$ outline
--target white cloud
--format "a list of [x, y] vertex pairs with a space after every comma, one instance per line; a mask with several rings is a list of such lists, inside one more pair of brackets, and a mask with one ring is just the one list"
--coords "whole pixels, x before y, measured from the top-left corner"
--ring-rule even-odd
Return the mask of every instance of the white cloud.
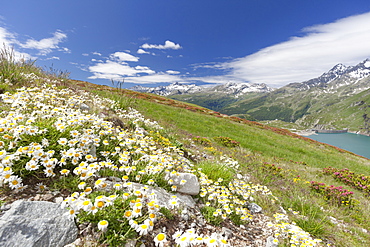
[[154, 74], [150, 75], [147, 75], [135, 77], [129, 77], [125, 78], [125, 81], [132, 83], [139, 84], [150, 84], [165, 83], [184, 82], [185, 80], [179, 76], [175, 75], [171, 75], [161, 72], [159, 73]]
[[301, 37], [293, 37], [289, 40], [263, 49], [251, 55], [222, 64], [223, 69], [231, 69], [230, 76], [255, 83], [265, 83], [271, 86], [275, 86], [279, 87], [292, 82], [299, 82], [316, 77], [328, 70], [338, 63], [342, 63], [348, 65], [355, 65], [370, 56], [370, 12], [341, 19], [331, 23], [307, 27], [302, 30], [305, 34]]
[[169, 74], [180, 74], [180, 72], [178, 71], [171, 70], [167, 70], [166, 73]]
[[114, 52], [116, 53], [110, 54], [109, 59], [104, 62], [100, 60], [92, 60], [96, 64], [87, 68], [93, 75], [88, 78], [93, 79], [111, 79], [115, 80], [124, 78], [132, 76], [137, 76], [143, 74], [154, 74], [155, 72], [146, 66], [142, 66], [138, 65], [134, 67], [130, 66], [127, 62], [138, 62], [139, 58], [127, 53], [123, 52]]
[[102, 54], [98, 52], [92, 52], [93, 55], [102, 56]]
[[214, 84], [223, 84], [228, 82], [241, 83], [245, 82], [245, 80], [238, 78], [235, 77], [231, 75], [216, 75], [214, 76], [195, 77], [190, 77], [186, 78], [189, 80], [196, 81], [201, 81], [205, 83]]
[[142, 49], [138, 49], [137, 52], [139, 54], [150, 54], [150, 52], [148, 52]]
[[98, 59], [94, 59], [94, 58], [90, 60], [93, 62], [98, 62], [103, 63], [103, 60]]
[[17, 60], [23, 59], [28, 60], [33, 60], [36, 58], [27, 53], [21, 52], [15, 49], [14, 46], [19, 43], [16, 39], [16, 35], [10, 32], [6, 29], [2, 27], [0, 27], [0, 49], [7, 48], [5, 49], [10, 49], [13, 51], [14, 59]]
[[47, 58], [44, 60], [60, 60], [60, 58], [55, 56]]
[[[68, 37], [67, 36], [66, 34], [58, 30], [53, 35], [53, 37], [49, 38], [45, 38], [38, 41], [32, 38], [27, 40], [26, 43], [19, 45], [23, 48], [31, 49], [35, 49], [40, 51], [40, 54], [45, 55], [49, 53], [54, 49], [60, 48], [58, 46], [58, 44]], [[67, 49], [66, 47], [67, 51], [70, 51]], [[61, 49], [65, 50], [64, 48]]]
[[164, 45], [160, 45], [150, 44], [146, 43], [141, 46], [141, 48], [148, 49], [173, 49], [175, 50], [180, 49], [182, 48], [180, 44], [175, 44], [174, 42], [167, 40]]
[[7, 46], [11, 46], [14, 42], [15, 44], [15, 35], [9, 32], [4, 28], [0, 27], [0, 43], [2, 47], [3, 45], [3, 44]]
[[58, 50], [65, 52], [63, 53], [71, 53], [71, 50], [65, 47], [64, 47]]
[[139, 59], [139, 58], [127, 53], [123, 52], [116, 52], [112, 54], [111, 53], [110, 58], [113, 60], [118, 60], [120, 62], [129, 61], [133, 62], [137, 62]]

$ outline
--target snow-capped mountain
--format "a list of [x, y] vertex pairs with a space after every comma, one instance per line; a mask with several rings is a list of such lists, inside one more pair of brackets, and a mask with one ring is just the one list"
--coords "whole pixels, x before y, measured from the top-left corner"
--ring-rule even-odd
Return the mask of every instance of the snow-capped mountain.
[[273, 91], [274, 89], [270, 87], [263, 83], [259, 84], [249, 83], [236, 83], [228, 82], [228, 83], [213, 87], [214, 88], [209, 88], [208, 91], [217, 92], [224, 92], [228, 94], [233, 95], [237, 97], [241, 96], [247, 93], [254, 93], [252, 92], [259, 93], [264, 93]]
[[327, 93], [335, 93], [337, 89], [343, 86], [350, 85], [356, 85], [357, 88], [356, 91], [363, 91], [370, 88], [370, 84], [366, 81], [365, 83], [360, 80], [370, 76], [370, 59], [367, 59], [355, 66], [346, 66], [342, 64], [338, 64], [328, 71], [324, 73], [320, 76], [301, 83], [294, 83], [287, 85], [290, 87], [296, 88], [300, 90], [307, 90], [316, 87], [325, 89]]
[[273, 89], [269, 87], [265, 84], [239, 83], [235, 83], [229, 82], [224, 84], [211, 87], [198, 86], [194, 84], [184, 84], [176, 82], [167, 86], [151, 87], [135, 86], [129, 89], [134, 91], [141, 92], [151, 93], [163, 96], [175, 95], [180, 94], [191, 94], [200, 92], [215, 93], [215, 92], [224, 93], [238, 97], [247, 93], [257, 92], [258, 93], [263, 93], [272, 91]]
[[135, 91], [140, 92], [151, 93], [156, 94], [161, 96], [165, 96], [179, 94], [185, 94], [198, 92], [202, 90], [202, 87], [198, 86], [194, 84], [184, 84], [177, 82], [176, 82], [166, 86], [151, 87], [135, 86], [129, 89]]

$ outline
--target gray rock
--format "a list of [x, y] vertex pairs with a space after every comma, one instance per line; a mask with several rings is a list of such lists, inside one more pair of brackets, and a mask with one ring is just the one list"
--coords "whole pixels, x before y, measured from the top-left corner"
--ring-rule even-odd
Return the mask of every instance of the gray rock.
[[91, 145], [90, 147], [89, 154], [93, 156], [94, 157], [96, 157], [96, 146], [95, 145]]
[[11, 208], [11, 204], [7, 203], [5, 204], [3, 204], [0, 209], [2, 211], [6, 211], [10, 209]]
[[155, 193], [157, 198], [158, 204], [161, 206], [169, 207], [168, 201], [172, 198], [173, 195], [176, 195], [180, 206], [182, 207], [193, 208], [195, 207], [196, 203], [190, 195], [186, 195], [178, 193], [173, 194], [168, 192], [162, 188], [145, 185], [137, 183], [133, 183], [133, 186], [134, 190], [140, 190], [144, 188], [142, 187], [148, 187], [147, 194]]
[[83, 111], [89, 111], [90, 109], [90, 108], [87, 104], [83, 103], [81, 103], [80, 106], [80, 110]]
[[266, 247], [278, 247], [278, 243], [273, 242], [274, 238], [275, 237], [269, 236], [266, 241]]
[[[178, 192], [190, 195], [195, 195], [199, 194], [200, 190], [200, 185], [197, 176], [193, 174], [189, 173], [179, 173], [179, 176], [176, 176], [174, 179], [174, 185], [178, 186], [177, 187], [177, 192]], [[185, 184], [181, 185], [181, 181], [184, 180], [187, 182]]]
[[0, 217], [0, 246], [7, 247], [25, 247], [23, 246], [32, 247], [48, 247], [46, 246], [55, 247], [64, 246], [76, 240], [78, 234], [78, 230], [74, 222], [74, 220], [67, 217], [67, 210], [62, 208], [56, 203], [40, 201], [25, 201], [19, 200], [12, 203], [11, 208]]
[[252, 203], [248, 205], [248, 208], [252, 214], [261, 213], [262, 213], [262, 208], [258, 205], [256, 203]]
[[56, 197], [55, 199], [54, 197], [54, 202], [58, 204], [60, 204], [64, 201], [63, 197]]
[[233, 235], [233, 231], [231, 229], [224, 227], [222, 227], [221, 234], [222, 235], [228, 238], [231, 238]]
[[125, 245], [124, 247], [135, 247], [137, 242], [134, 238], [133, 240], [128, 240]]

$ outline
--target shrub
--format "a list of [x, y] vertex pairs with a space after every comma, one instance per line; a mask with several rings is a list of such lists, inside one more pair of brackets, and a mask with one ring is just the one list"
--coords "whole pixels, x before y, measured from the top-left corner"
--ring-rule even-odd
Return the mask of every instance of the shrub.
[[356, 200], [352, 198], [353, 192], [345, 189], [344, 190], [342, 186], [336, 187], [333, 185], [328, 186], [323, 183], [320, 183], [315, 181], [311, 181], [310, 188], [318, 193], [323, 195], [326, 200], [338, 206], [347, 206], [351, 208], [352, 208], [357, 204], [357, 200]]
[[357, 174], [345, 168], [340, 170], [335, 168], [329, 167], [323, 169], [323, 173], [328, 175], [332, 175], [336, 180], [343, 182], [348, 185], [359, 190], [364, 192], [370, 195], [370, 177], [363, 174]]
[[228, 137], [218, 136], [220, 137], [215, 137], [214, 139], [220, 144], [226, 147], [238, 147], [240, 143], [239, 142]]
[[197, 137], [193, 137], [192, 140], [196, 143], [200, 144], [204, 146], [208, 146], [207, 147], [211, 146], [211, 142], [208, 138], [204, 137], [196, 136]]

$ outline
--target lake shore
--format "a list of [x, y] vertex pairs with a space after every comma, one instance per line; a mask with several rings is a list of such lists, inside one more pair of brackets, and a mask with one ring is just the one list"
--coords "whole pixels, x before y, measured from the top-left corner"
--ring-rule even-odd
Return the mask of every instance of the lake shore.
[[[317, 133], [315, 131], [311, 130], [296, 130], [291, 132], [301, 136], [306, 136], [317, 135]], [[349, 131], [346, 133], [358, 134], [356, 135], [370, 136], [370, 134], [363, 133], [359, 131]]]
[[310, 130], [301, 130], [297, 131], [293, 131], [291, 132], [301, 136], [307, 136], [316, 135], [318, 134], [314, 131]]

